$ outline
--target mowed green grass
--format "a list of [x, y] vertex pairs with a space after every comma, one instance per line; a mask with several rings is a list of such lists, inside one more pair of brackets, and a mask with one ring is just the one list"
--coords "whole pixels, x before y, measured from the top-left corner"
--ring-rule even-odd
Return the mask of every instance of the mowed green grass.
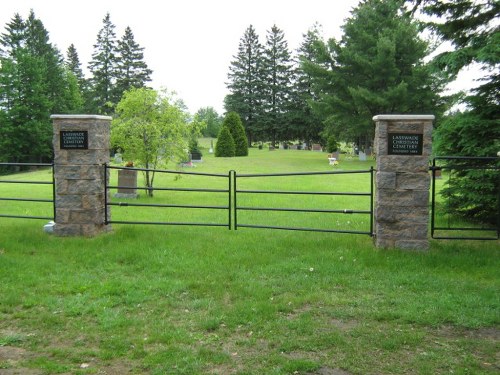
[[[493, 374], [499, 371], [499, 241], [432, 241], [429, 252], [408, 252], [374, 249], [370, 236], [241, 228], [236, 231], [221, 227], [126, 225], [113, 224], [113, 231], [93, 238], [58, 238], [42, 232], [44, 220], [0, 219], [0, 373], [53, 374], [339, 374]], [[322, 152], [252, 150], [249, 158], [216, 159], [205, 151], [204, 162], [188, 171], [228, 174], [229, 169], [244, 173], [276, 173], [332, 170]], [[369, 175], [332, 175], [311, 177], [238, 178], [238, 188], [319, 191], [367, 191]], [[268, 213], [248, 211], [241, 221], [294, 224], [301, 227], [366, 228], [367, 215], [276, 213], [272, 219], [265, 218]], [[180, 210], [112, 207], [112, 219], [198, 222], [227, 220], [225, 211], [188, 209]], [[326, 200], [294, 195], [243, 195], [241, 205], [300, 207], [365, 208], [366, 200], [335, 196]], [[207, 193], [155, 192], [155, 198], [140, 197], [142, 203], [227, 205], [226, 199]], [[225, 179], [172, 174], [158, 177], [158, 186], [174, 187], [225, 188]], [[34, 190], [32, 186], [3, 184], [0, 196], [50, 196], [50, 190]], [[50, 205], [28, 204], [1, 201], [0, 209], [19, 210], [33, 214], [50, 213]], [[374, 163], [342, 160], [337, 170], [367, 170]], [[51, 178], [49, 171], [38, 171], [9, 177], [38, 180]]]

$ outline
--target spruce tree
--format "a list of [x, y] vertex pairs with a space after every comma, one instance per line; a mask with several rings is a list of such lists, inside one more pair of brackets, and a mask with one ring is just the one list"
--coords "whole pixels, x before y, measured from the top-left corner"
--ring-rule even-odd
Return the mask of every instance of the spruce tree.
[[1, 88], [0, 93], [0, 106], [9, 120], [2, 128], [3, 135], [10, 138], [1, 145], [6, 148], [3, 153], [8, 155], [7, 160], [27, 162], [37, 162], [51, 159], [52, 135], [52, 125], [50, 119], [50, 113], [67, 113], [73, 110], [76, 104], [72, 99], [70, 84], [65, 71], [60, 52], [50, 43], [48, 33], [43, 24], [31, 10], [26, 22], [17, 13], [7, 26], [6, 31], [1, 37], [2, 61], [2, 67], [0, 71]]
[[239, 115], [235, 112], [228, 112], [225, 117], [222, 126], [227, 127], [234, 141], [235, 145], [235, 156], [248, 156], [248, 141], [245, 134], [245, 130]]
[[263, 95], [262, 105], [264, 112], [261, 119], [263, 125], [267, 136], [271, 141], [274, 147], [277, 141], [284, 138], [286, 133], [286, 114], [288, 110], [288, 102], [291, 94], [292, 64], [291, 57], [285, 37], [284, 32], [274, 24], [267, 34], [263, 57], [262, 69]]
[[124, 92], [129, 90], [132, 88], [138, 88], [145, 87], [147, 82], [151, 81], [150, 75], [152, 74], [152, 70], [148, 68], [146, 63], [144, 61], [144, 56], [143, 52], [144, 48], [139, 46], [139, 44], [135, 42], [133, 33], [130, 27], [127, 27], [121, 40], [119, 40], [117, 45], [116, 64], [117, 77], [116, 82], [114, 95], [116, 100], [120, 100], [120, 99]]
[[215, 157], [235, 157], [235, 144], [230, 132], [228, 128], [224, 126], [222, 126], [218, 136], [217, 141], [215, 148]]
[[314, 88], [319, 98], [313, 105], [315, 111], [331, 129], [331, 133], [338, 134], [342, 140], [356, 141], [363, 150], [372, 142], [374, 129], [372, 117], [377, 114], [404, 113], [433, 113], [439, 118], [446, 108], [445, 101], [439, 95], [447, 81], [424, 61], [429, 52], [429, 44], [419, 36], [419, 24], [406, 14], [400, 0], [367, 0], [362, 2], [353, 10], [343, 26], [344, 33], [340, 41], [331, 39], [326, 43], [317, 43], [315, 60], [304, 64], [304, 69], [314, 77]]
[[74, 44], [71, 44], [68, 48], [66, 54], [66, 66], [69, 71], [73, 73], [77, 80], [79, 85], [82, 90], [85, 86], [85, 80], [80, 61], [79, 56]]
[[[457, 0], [450, 2], [431, 0], [413, 0], [415, 7], [428, 15], [436, 16], [426, 25], [437, 33], [443, 40], [452, 44], [453, 49], [436, 56], [434, 62], [450, 77], [454, 79], [461, 70], [474, 63], [481, 65], [486, 75], [480, 80], [481, 84], [465, 97], [466, 110], [451, 115], [438, 125], [435, 135], [435, 150], [437, 155], [456, 156], [495, 157], [500, 149], [500, 128], [499, 124], [500, 112], [500, 28], [497, 17], [500, 13], [500, 3], [496, 1], [485, 1]], [[445, 204], [450, 213], [459, 215], [471, 220], [500, 225], [498, 214], [499, 206], [500, 181], [498, 171], [490, 170], [477, 171], [464, 168], [455, 172], [452, 183], [447, 185], [442, 191]], [[461, 164], [460, 159], [453, 164]]]
[[103, 27], [98, 31], [97, 39], [92, 56], [92, 60], [89, 64], [89, 69], [92, 75], [90, 79], [91, 89], [90, 87], [91, 94], [90, 98], [91, 102], [91, 112], [101, 114], [111, 114], [114, 110], [115, 104], [113, 94], [113, 87], [116, 81], [116, 42], [115, 25], [111, 22], [109, 13], [107, 13], [103, 20]]
[[245, 31], [243, 36], [240, 40], [238, 48], [238, 52], [234, 59], [230, 64], [229, 70], [227, 87], [230, 92], [225, 99], [225, 108], [227, 112], [235, 111], [239, 114], [245, 126], [248, 137], [251, 143], [255, 138], [260, 137], [261, 131], [259, 124], [261, 111], [260, 111], [262, 100], [262, 78], [261, 74], [262, 56], [262, 46], [259, 42], [259, 39], [253, 26], [251, 24]]
[[322, 132], [324, 127], [320, 118], [311, 108], [310, 102], [315, 100], [316, 96], [313, 90], [313, 77], [301, 68], [301, 62], [315, 60], [315, 45], [321, 41], [319, 25], [315, 25], [303, 35], [303, 40], [297, 51], [297, 56], [293, 72], [292, 90], [290, 98], [290, 107], [287, 116], [288, 139], [299, 139], [304, 141], [309, 144], [316, 143], [322, 143]]

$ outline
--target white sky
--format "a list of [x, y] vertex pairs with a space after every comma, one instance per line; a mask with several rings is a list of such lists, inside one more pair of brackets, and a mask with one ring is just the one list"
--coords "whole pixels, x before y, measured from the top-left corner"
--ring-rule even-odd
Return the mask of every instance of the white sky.
[[183, 99], [193, 114], [201, 107], [212, 106], [222, 115], [223, 110], [223, 100], [227, 92], [225, 84], [230, 63], [237, 51], [239, 42], [247, 27], [252, 23], [263, 43], [267, 32], [275, 23], [284, 33], [290, 49], [295, 50], [303, 40], [302, 36], [316, 22], [322, 24], [325, 38], [340, 37], [342, 24], [359, 0], [249, 0], [245, 1], [231, 0], [145, 0], [141, 1], [119, 0], [89, 0], [83, 1], [61, 0], [1, 0], [0, 5], [0, 32], [5, 33], [5, 26], [17, 12], [25, 19], [32, 8], [49, 33], [50, 39], [66, 57], [66, 50], [72, 42], [75, 46], [85, 72], [105, 14], [109, 12], [118, 40], [122, 37], [125, 27], [130, 26], [134, 34], [135, 41], [144, 49], [144, 60], [153, 71], [151, 86], [157, 89], [164, 87], [177, 92], [179, 98]]
[[[4, 33], [6, 25], [17, 12], [26, 20], [31, 8], [49, 32], [51, 42], [56, 45], [64, 56], [69, 45], [73, 43], [77, 50], [83, 70], [86, 71], [105, 14], [109, 12], [116, 31], [117, 40], [121, 38], [127, 25], [131, 27], [136, 41], [144, 49], [145, 61], [153, 71], [151, 84], [155, 89], [166, 88], [177, 92], [179, 98], [183, 99], [192, 114], [202, 107], [213, 106], [221, 115], [223, 111], [223, 100], [227, 92], [225, 84], [230, 63], [237, 52], [240, 39], [250, 24], [254, 26], [263, 44], [268, 30], [275, 24], [284, 32], [290, 51], [297, 49], [303, 40], [303, 35], [316, 22], [322, 25], [325, 38], [341, 38], [341, 25], [360, 0], [169, 0], [145, 0], [141, 1], [121, 0], [0, 0], [0, 33]], [[453, 91], [472, 87], [471, 77], [477, 76], [477, 70], [465, 72], [452, 86]]]

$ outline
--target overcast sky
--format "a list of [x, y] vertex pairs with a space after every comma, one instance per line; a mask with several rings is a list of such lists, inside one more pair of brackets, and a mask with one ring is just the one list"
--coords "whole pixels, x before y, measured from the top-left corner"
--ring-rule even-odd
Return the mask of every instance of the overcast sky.
[[[183, 99], [192, 114], [200, 108], [210, 106], [223, 114], [223, 100], [227, 92], [225, 84], [230, 63], [237, 52], [239, 41], [250, 24], [254, 26], [263, 44], [268, 31], [274, 24], [283, 30], [290, 50], [296, 50], [302, 41], [304, 35], [316, 22], [322, 25], [324, 38], [341, 38], [341, 25], [360, 0], [170, 0], [145, 0], [141, 1], [121, 0], [0, 0], [0, 32], [4, 33], [6, 25], [17, 12], [26, 20], [31, 8], [49, 32], [51, 42], [56, 45], [65, 57], [68, 45], [73, 43], [77, 49], [82, 67], [86, 72], [104, 16], [109, 12], [116, 31], [117, 40], [121, 38], [127, 25], [131, 27], [136, 41], [144, 49], [145, 61], [153, 71], [151, 84], [155, 89], [166, 88], [177, 92], [179, 98]], [[454, 90], [473, 87], [472, 77], [477, 76], [477, 69], [464, 72], [453, 86]]]
[[139, 45], [145, 48], [145, 61], [153, 71], [152, 86], [157, 89], [164, 87], [175, 91], [194, 114], [200, 107], [213, 106], [221, 115], [223, 111], [223, 100], [227, 92], [225, 84], [230, 63], [237, 51], [239, 42], [247, 27], [252, 23], [263, 43], [267, 32], [275, 23], [284, 33], [290, 49], [295, 50], [303, 40], [302, 36], [316, 21], [322, 25], [325, 37], [341, 37], [340, 27], [352, 8], [358, 4], [359, 0], [249, 0], [245, 1], [231, 0], [145, 0], [141, 1], [119, 0], [90, 0], [82, 1], [60, 0], [1, 0], [0, 5], [0, 19], [1, 33], [5, 32], [5, 26], [17, 12], [26, 20], [31, 8], [48, 31], [51, 40], [65, 56], [68, 46], [73, 42], [78, 52], [82, 68], [86, 70], [105, 14], [109, 12], [119, 40], [122, 36], [125, 28], [130, 26]]

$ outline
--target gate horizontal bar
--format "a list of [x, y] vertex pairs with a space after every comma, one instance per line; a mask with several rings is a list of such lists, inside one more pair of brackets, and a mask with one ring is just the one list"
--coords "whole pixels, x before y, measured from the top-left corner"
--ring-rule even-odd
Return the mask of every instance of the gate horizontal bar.
[[186, 205], [164, 204], [142, 204], [138, 203], [118, 202], [114, 202], [110, 203], [107, 203], [108, 206], [133, 207], [151, 207], [182, 208], [186, 208], [207, 209], [228, 209], [228, 206], [200, 206]]
[[54, 217], [50, 217], [34, 216], [28, 216], [16, 215], [12, 215], [0, 214], [0, 217], [9, 218], [13, 218], [32, 219], [39, 219], [50, 220], [54, 220]]
[[117, 224], [134, 224], [157, 225], [162, 225], [185, 226], [199, 226], [222, 227], [227, 227], [228, 225], [229, 224], [211, 223], [203, 223], [181, 222], [159, 222], [137, 221], [121, 221], [109, 220], [108, 223]]
[[438, 236], [432, 236], [433, 239], [444, 240], [496, 240], [500, 239], [500, 237], [458, 237]]
[[364, 234], [372, 236], [372, 233], [363, 231], [338, 230], [329, 229], [309, 228], [292, 227], [270, 226], [259, 225], [239, 224], [238, 222], [237, 228], [243, 227], [248, 228], [274, 229], [279, 230], [303, 231], [317, 232], [334, 233], [357, 234]]
[[54, 203], [54, 200], [44, 199], [25, 198], [4, 198], [0, 197], [0, 200], [9, 201], [18, 201], [41, 202]]
[[203, 173], [195, 172], [176, 171], [170, 170], [153, 169], [143, 168], [136, 168], [122, 167], [110, 166], [106, 166], [107, 169], [127, 170], [144, 171], [163, 173], [191, 175], [200, 176], [223, 177], [228, 178], [228, 174]]
[[320, 175], [324, 175], [347, 174], [356, 174], [371, 173], [371, 170], [358, 170], [360, 171], [354, 170], [356, 171], [329, 171], [307, 172], [297, 172], [283, 173], [261, 174], [239, 174], [236, 176], [237, 178], [246, 177], [274, 177], [293, 176], [297, 176]]
[[434, 230], [453, 231], [496, 231], [499, 229], [495, 228], [481, 228], [461, 227], [434, 227]]
[[0, 183], [8, 183], [27, 184], [41, 184], [52, 185], [53, 183], [54, 182], [40, 181], [30, 181], [12, 180], [0, 180]]
[[338, 210], [316, 209], [318, 210], [309, 209], [287, 208], [282, 208], [260, 207], [254, 207], [238, 206], [238, 210], [257, 211], [278, 211], [295, 212], [318, 213], [330, 213], [353, 214], [371, 214], [372, 211], [343, 209]]
[[288, 191], [266, 190], [236, 190], [237, 193], [243, 193], [266, 194], [284, 194], [307, 195], [327, 195], [348, 196], [371, 196], [371, 193], [353, 192], [322, 192], [300, 191]]
[[51, 163], [12, 163], [2, 162], [1, 161], [0, 166], [29, 166], [46, 167], [50, 167], [54, 165]]
[[147, 190], [160, 191], [175, 191], [198, 192], [210, 192], [223, 193], [227, 193], [230, 191], [226, 189], [206, 189], [184, 188], [166, 188], [156, 187], [152, 188], [146, 187], [141, 187], [119, 186], [107, 186], [108, 189], [114, 188], [115, 189], [140, 190], [144, 190], [149, 191]]

